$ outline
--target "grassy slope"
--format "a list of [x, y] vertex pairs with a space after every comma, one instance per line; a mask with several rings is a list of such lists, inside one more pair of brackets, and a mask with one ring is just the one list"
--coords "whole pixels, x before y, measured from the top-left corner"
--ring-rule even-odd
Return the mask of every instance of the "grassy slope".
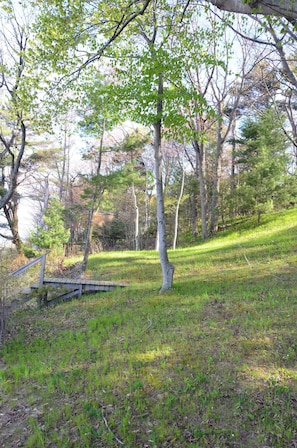
[[104, 253], [90, 259], [87, 274], [95, 278], [129, 281], [131, 287], [100, 295], [86, 296], [81, 300], [40, 311], [30, 310], [16, 314], [18, 331], [2, 352], [0, 380], [0, 447], [49, 447], [221, 447], [297, 447], [297, 390], [296, 287], [297, 209], [265, 218], [259, 227], [247, 226], [197, 246], [169, 253], [176, 268], [174, 289], [159, 297], [158, 290], [161, 283], [158, 256], [153, 252]]

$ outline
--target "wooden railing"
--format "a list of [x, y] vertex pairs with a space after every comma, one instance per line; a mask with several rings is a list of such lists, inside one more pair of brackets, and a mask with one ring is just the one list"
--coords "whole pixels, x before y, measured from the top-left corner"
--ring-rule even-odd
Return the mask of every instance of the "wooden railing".
[[[6, 301], [7, 297], [9, 294], [9, 280], [7, 284], [1, 285], [4, 289], [3, 293], [4, 294], [0, 293], [0, 348], [4, 340], [6, 328], [6, 324], [8, 313], [10, 309], [10, 305]], [[46, 257], [50, 250], [25, 265], [12, 272], [8, 274], [8, 277], [17, 277], [25, 273], [28, 269], [37, 264], [41, 263], [40, 271], [39, 276], [39, 287], [43, 286], [46, 261]]]
[[25, 265], [10, 273], [10, 276], [18, 276], [22, 274], [28, 270], [30, 268], [35, 265], [39, 263], [41, 263], [40, 273], [39, 278], [39, 284], [40, 288], [43, 285], [46, 262], [46, 256], [51, 252], [49, 251], [48, 251]]

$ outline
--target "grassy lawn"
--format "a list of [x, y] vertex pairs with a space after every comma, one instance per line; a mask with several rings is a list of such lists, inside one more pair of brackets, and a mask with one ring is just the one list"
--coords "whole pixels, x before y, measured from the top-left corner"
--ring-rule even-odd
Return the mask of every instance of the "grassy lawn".
[[297, 287], [297, 209], [264, 217], [260, 227], [251, 222], [198, 245], [168, 253], [175, 267], [174, 288], [163, 295], [158, 294], [161, 281], [158, 254], [154, 252], [137, 252], [103, 253], [90, 258], [87, 274], [90, 278], [124, 281], [130, 284], [128, 288], [94, 295], [46, 309], [18, 311], [11, 316], [10, 324], [16, 326], [9, 340], [0, 353], [0, 447], [135, 447], [286, 448], [297, 447], [297, 330], [296, 323]]

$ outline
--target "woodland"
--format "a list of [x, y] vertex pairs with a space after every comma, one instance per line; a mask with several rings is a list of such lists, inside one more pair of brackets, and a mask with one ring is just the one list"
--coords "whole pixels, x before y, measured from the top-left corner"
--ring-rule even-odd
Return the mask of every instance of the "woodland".
[[[16, 447], [33, 448], [297, 448], [296, 294], [297, 182], [297, 94], [297, 2], [289, 0], [119, 0], [68, 0], [0, 0], [0, 448]], [[34, 293], [25, 289], [40, 277], [36, 261], [45, 260], [52, 276], [121, 286], [108, 291], [84, 294], [58, 302], [39, 299], [53, 292], [39, 285]]]
[[33, 257], [48, 249], [67, 255], [80, 253], [82, 257], [81, 273], [85, 271], [89, 254], [97, 251], [159, 249], [163, 282], [160, 292], [171, 289], [175, 268], [169, 260], [167, 250], [210, 238], [254, 214], [259, 223], [266, 212], [294, 207], [297, 193], [296, 178], [297, 149], [296, 104], [296, 2], [243, 2], [217, 1], [193, 2], [153, 0], [111, 3], [103, 0], [93, 2], [81, 1], [16, 2], [5, 0], [0, 2], [1, 14], [0, 201], [2, 242], [9, 241], [21, 256]]

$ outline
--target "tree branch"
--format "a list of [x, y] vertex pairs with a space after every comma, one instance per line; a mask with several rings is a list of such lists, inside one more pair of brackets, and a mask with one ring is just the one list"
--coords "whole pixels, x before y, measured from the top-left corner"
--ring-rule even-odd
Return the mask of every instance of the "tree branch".
[[[151, 0], [145, 0], [144, 4], [141, 10], [133, 13], [127, 19], [124, 14], [121, 19], [118, 23], [114, 32], [110, 38], [103, 44], [97, 53], [93, 55], [89, 58], [76, 70], [71, 73], [72, 76], [81, 72], [85, 68], [95, 61], [100, 59], [104, 53], [107, 48], [120, 36], [130, 23], [134, 21], [137, 17], [143, 15], [151, 2]], [[134, 4], [139, 2], [135, 2]]]
[[293, 0], [250, 0], [246, 1], [242, 0], [207, 0], [207, 2], [212, 4], [222, 10], [236, 13], [245, 14], [251, 14], [272, 15], [277, 16], [284, 17], [290, 22], [297, 19], [297, 2]]

